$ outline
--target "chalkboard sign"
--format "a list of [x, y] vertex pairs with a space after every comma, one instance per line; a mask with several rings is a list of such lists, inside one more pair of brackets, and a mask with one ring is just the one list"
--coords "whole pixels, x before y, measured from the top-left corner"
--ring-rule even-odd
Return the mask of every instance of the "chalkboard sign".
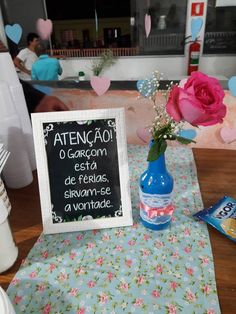
[[132, 215], [129, 186], [129, 180], [124, 113], [124, 109], [119, 109], [89, 110], [32, 114], [32, 122], [38, 174], [42, 215], [43, 224], [45, 233], [54, 233], [122, 226], [132, 225]]

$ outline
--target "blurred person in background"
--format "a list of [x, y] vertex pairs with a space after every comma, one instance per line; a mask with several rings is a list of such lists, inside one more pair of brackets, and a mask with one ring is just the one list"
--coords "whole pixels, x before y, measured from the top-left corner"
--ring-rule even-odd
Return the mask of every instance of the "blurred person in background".
[[58, 60], [55, 58], [50, 57], [47, 53], [46, 48], [42, 43], [39, 43], [35, 48], [35, 52], [38, 57], [38, 60], [34, 63], [32, 67], [31, 76], [32, 80], [54, 80], [52, 81], [58, 80], [58, 75], [62, 75], [62, 69]]
[[13, 61], [15, 66], [19, 69], [19, 78], [23, 80], [31, 80], [31, 70], [32, 66], [34, 63], [38, 58], [35, 52], [35, 49], [38, 44], [39, 46], [39, 36], [35, 33], [29, 33], [27, 36], [27, 44], [28, 46], [20, 51]]

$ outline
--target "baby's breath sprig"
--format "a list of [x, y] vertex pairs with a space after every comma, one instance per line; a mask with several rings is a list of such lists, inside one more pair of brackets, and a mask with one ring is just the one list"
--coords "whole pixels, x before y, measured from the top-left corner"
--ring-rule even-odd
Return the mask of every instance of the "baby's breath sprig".
[[151, 78], [140, 82], [139, 89], [141, 95], [151, 100], [153, 104], [156, 115], [153, 121], [151, 126], [149, 126], [149, 132], [152, 134], [153, 142], [148, 155], [148, 161], [153, 161], [159, 158], [160, 155], [164, 153], [167, 147], [167, 140], [176, 140], [183, 144], [188, 144], [195, 141], [181, 137], [179, 134], [183, 126], [183, 122], [176, 122], [170, 117], [166, 111], [166, 104], [156, 104], [157, 94], [159, 93], [165, 97], [167, 103], [169, 96], [172, 89], [175, 84], [172, 82], [166, 85], [166, 89], [161, 91], [160, 86], [160, 80], [163, 80], [163, 74], [157, 70], [153, 72], [153, 73]]

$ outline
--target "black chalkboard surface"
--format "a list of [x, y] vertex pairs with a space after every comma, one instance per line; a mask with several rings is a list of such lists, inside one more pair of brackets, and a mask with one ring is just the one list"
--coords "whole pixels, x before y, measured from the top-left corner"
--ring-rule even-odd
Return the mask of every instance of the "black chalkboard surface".
[[129, 183], [126, 142], [124, 119], [124, 109], [105, 109], [103, 110], [95, 110], [64, 112], [32, 114], [32, 119], [37, 165], [44, 232], [51, 233], [120, 226], [132, 224], [131, 208], [129, 190]]

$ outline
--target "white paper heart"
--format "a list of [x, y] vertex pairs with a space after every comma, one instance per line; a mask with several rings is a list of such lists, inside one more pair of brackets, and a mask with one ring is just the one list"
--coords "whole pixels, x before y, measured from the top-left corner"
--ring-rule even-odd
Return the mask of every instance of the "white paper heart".
[[145, 14], [145, 29], [146, 37], [147, 39], [149, 35], [151, 30], [151, 16], [147, 14]]
[[110, 79], [103, 77], [93, 76], [90, 81], [90, 83], [93, 89], [99, 97], [100, 96], [102, 95], [109, 89], [110, 85]]
[[234, 141], [236, 141], [236, 128], [224, 127], [220, 130], [220, 135], [222, 139], [224, 142], [229, 144], [230, 143]]
[[49, 19], [46, 20], [39, 18], [36, 23], [36, 26], [37, 32], [42, 40], [47, 40], [50, 36], [52, 32], [53, 24], [52, 26], [52, 21]]

